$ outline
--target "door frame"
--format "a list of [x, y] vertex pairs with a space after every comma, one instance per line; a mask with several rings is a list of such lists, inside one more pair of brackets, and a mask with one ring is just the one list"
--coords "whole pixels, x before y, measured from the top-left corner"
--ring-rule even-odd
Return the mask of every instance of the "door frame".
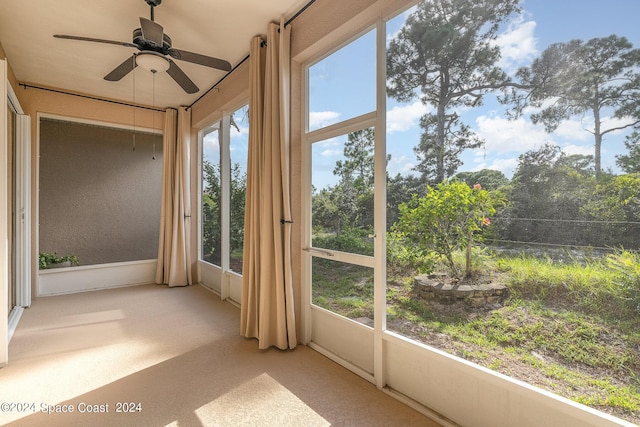
[[8, 99], [8, 69], [6, 60], [0, 60], [0, 96], [3, 100], [0, 104], [0, 207], [5, 207], [0, 209], [0, 242], [4, 242], [0, 247], [0, 363], [0, 367], [8, 363], [8, 354], [9, 334], [8, 321], [9, 317], [8, 308], [8, 271], [9, 263], [7, 242], [8, 238], [7, 208], [8, 204], [7, 173], [7, 153], [8, 137], [7, 133]]
[[[7, 209], [0, 210], [0, 239], [7, 242], [11, 233], [13, 233], [13, 244], [11, 249], [6, 244], [0, 247], [0, 265], [4, 267], [0, 276], [1, 303], [0, 316], [4, 319], [0, 323], [0, 365], [8, 363], [8, 346], [25, 308], [31, 306], [31, 269], [32, 265], [31, 254], [31, 124], [30, 117], [25, 115], [17, 97], [8, 80], [8, 66], [6, 60], [2, 60], [0, 67], [0, 95], [7, 101], [1, 103], [0, 112], [2, 116], [0, 123], [0, 134], [4, 140], [0, 151], [0, 205], [5, 206], [15, 203], [14, 209], [16, 213], [15, 230], [8, 225], [9, 218]], [[7, 119], [10, 108], [16, 114], [15, 133], [16, 142], [14, 146], [15, 171], [12, 190], [8, 188], [8, 176], [11, 172], [8, 167], [8, 146], [9, 140]], [[16, 305], [8, 311], [8, 288], [11, 284], [8, 274], [9, 266], [13, 262], [16, 286], [15, 293]], [[15, 250], [15, 256], [11, 258], [10, 253]], [[15, 200], [11, 197], [15, 190]]]
[[[382, 350], [382, 332], [386, 327], [384, 294], [386, 270], [385, 247], [386, 205], [386, 149], [384, 136], [386, 129], [385, 102], [385, 91], [381, 89], [386, 64], [384, 60], [384, 23], [380, 18], [372, 23], [368, 23], [332, 49], [325, 50], [317, 57], [301, 63], [304, 77], [302, 83], [303, 105], [302, 154], [303, 170], [307, 172], [302, 176], [303, 231], [302, 236], [303, 268], [303, 341], [309, 346], [379, 387], [384, 385]], [[325, 140], [368, 128], [374, 128], [374, 232], [372, 236], [374, 244], [374, 256], [366, 256], [313, 247], [311, 239], [312, 167], [313, 144]], [[307, 86], [309, 79], [309, 68], [336, 50], [347, 45], [370, 31], [375, 31], [376, 55], [376, 104], [374, 110], [316, 130], [309, 131], [309, 91]], [[372, 268], [374, 277], [374, 327], [369, 327], [314, 305], [311, 300], [312, 261], [315, 257]]]

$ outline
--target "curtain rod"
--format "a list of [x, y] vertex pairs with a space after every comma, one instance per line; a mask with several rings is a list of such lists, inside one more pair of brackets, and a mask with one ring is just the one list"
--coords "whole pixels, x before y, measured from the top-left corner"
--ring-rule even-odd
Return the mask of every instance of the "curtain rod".
[[304, 6], [295, 14], [287, 21], [285, 23], [285, 27], [289, 25], [299, 16], [309, 8], [316, 0], [311, 0]]
[[[226, 74], [211, 87], [186, 108], [191, 109], [194, 105], [210, 92], [214, 89], [216, 89], [219, 84], [234, 71], [242, 64], [249, 59], [250, 55], [247, 55], [235, 66]], [[297, 18], [309, 8], [317, 0], [311, 0], [306, 4], [288, 20], [284, 23], [285, 27], [289, 25]]]
[[205, 96], [213, 90], [234, 71], [241, 65], [249, 59], [249, 55], [248, 55], [244, 58], [228, 72], [221, 78], [212, 86], [186, 108], [190, 109], [199, 101]]
[[[22, 86], [25, 90], [30, 88], [68, 95], [89, 99], [98, 101], [111, 103], [126, 106], [160, 112], [166, 111], [163, 109], [139, 105], [118, 101], [96, 97], [88, 95], [81, 94], [55, 89], [33, 85], [23, 83], [19, 83], [19, 86]], [[175, 110], [175, 108], [169, 107], [168, 108]]]

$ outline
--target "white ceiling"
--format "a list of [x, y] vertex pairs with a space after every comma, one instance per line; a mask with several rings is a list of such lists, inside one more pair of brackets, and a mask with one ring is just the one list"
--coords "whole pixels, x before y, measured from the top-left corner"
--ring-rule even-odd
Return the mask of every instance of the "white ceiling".
[[[54, 38], [53, 34], [62, 34], [132, 43], [132, 30], [140, 27], [139, 17], [150, 18], [150, 8], [144, 0], [0, 0], [0, 41], [6, 53], [9, 63], [19, 82], [77, 92], [122, 101], [164, 107], [190, 105], [225, 75], [223, 71], [182, 61], [175, 61], [201, 91], [188, 95], [165, 73], [156, 73], [154, 93], [154, 74], [139, 67], [117, 82], [106, 81], [102, 78], [138, 49], [118, 45]], [[169, 35], [175, 48], [227, 60], [234, 67], [248, 55], [251, 37], [266, 33], [268, 22], [291, 17], [306, 4], [307, 0], [164, 0], [155, 10], [155, 22], [163, 26], [165, 34]]]

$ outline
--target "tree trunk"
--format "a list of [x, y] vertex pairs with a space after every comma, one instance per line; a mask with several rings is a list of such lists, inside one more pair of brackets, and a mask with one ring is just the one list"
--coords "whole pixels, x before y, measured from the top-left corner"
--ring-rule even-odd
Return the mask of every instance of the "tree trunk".
[[471, 275], [471, 267], [472, 259], [471, 261], [472, 243], [472, 232], [469, 232], [469, 234], [466, 247], [465, 270], [464, 277], [467, 278]]
[[437, 109], [437, 124], [436, 145], [435, 149], [436, 155], [436, 184], [443, 182], [445, 178], [445, 167], [444, 163], [445, 151], [445, 137], [446, 107], [448, 102], [447, 97], [449, 90], [449, 74], [445, 71], [441, 71], [440, 81], [440, 94]]
[[601, 174], [601, 152], [602, 136], [601, 129], [600, 112], [597, 107], [593, 109], [595, 126], [594, 130], [595, 142], [595, 153], [594, 158], [595, 170], [596, 178], [599, 178]]

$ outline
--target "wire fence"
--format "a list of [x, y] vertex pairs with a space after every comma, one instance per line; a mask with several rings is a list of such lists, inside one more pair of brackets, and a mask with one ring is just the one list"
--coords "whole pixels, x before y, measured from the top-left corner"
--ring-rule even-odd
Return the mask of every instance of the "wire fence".
[[583, 253], [592, 256], [602, 256], [620, 249], [637, 251], [640, 247], [640, 222], [634, 221], [570, 219], [503, 217], [495, 217], [491, 219], [493, 228], [486, 233], [484, 242], [501, 251], [508, 252], [529, 252], [542, 253], [552, 256], [578, 256]]

